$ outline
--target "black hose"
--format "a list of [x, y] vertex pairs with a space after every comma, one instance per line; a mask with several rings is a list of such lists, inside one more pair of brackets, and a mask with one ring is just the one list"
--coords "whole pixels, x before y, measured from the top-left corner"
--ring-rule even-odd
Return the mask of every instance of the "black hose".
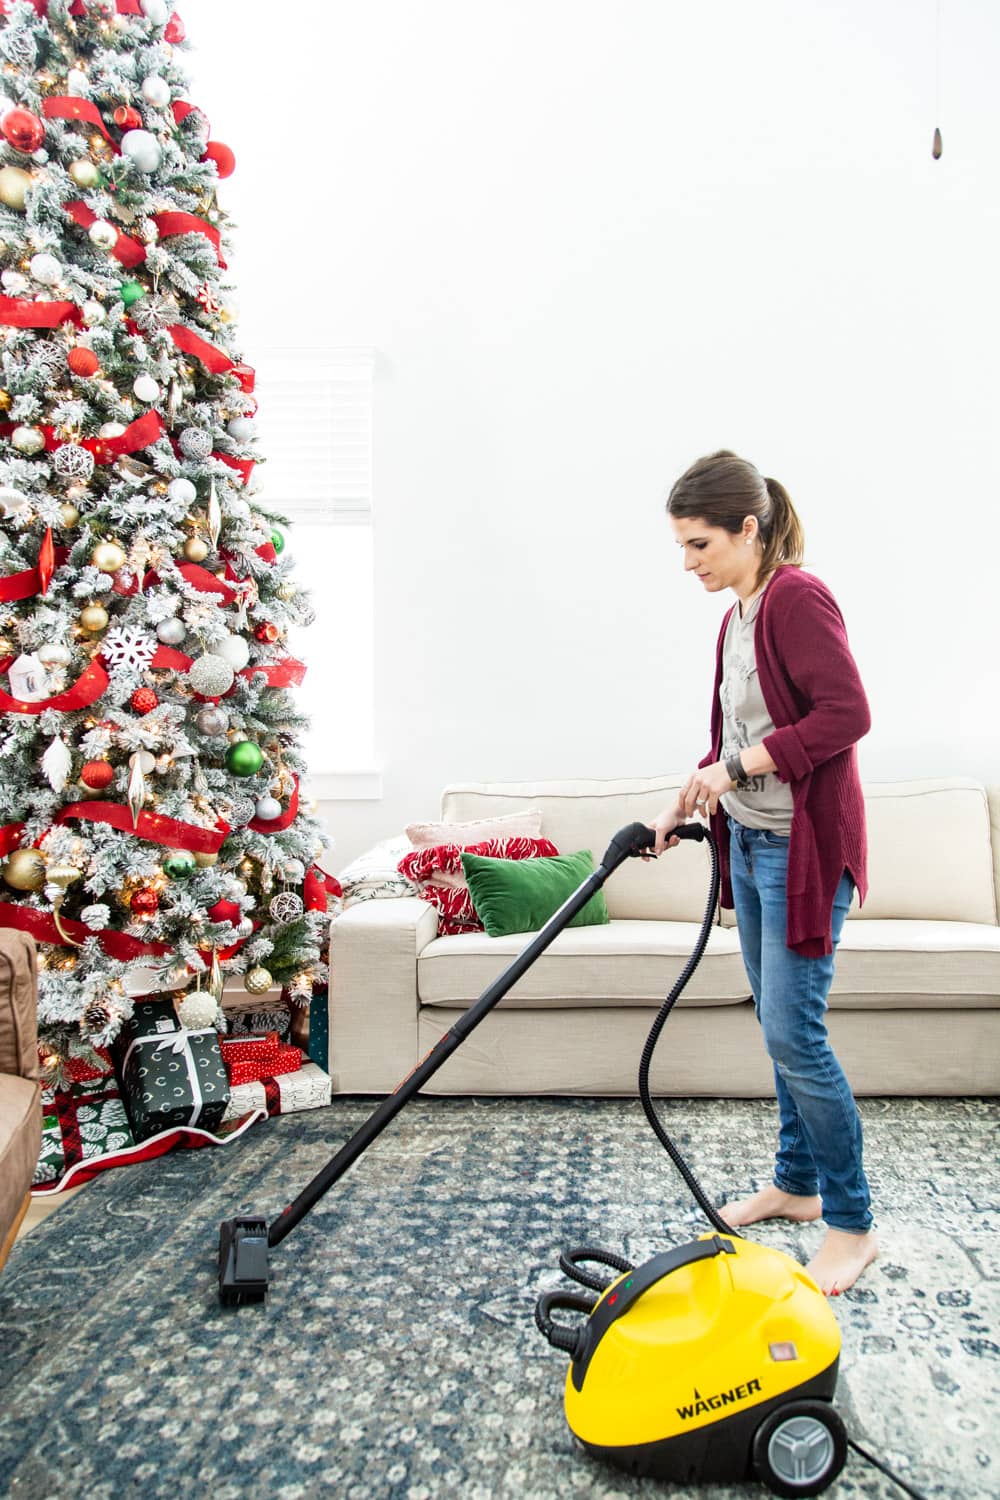
[[584, 1246], [574, 1248], [562, 1253], [559, 1260], [560, 1269], [568, 1276], [590, 1289], [603, 1293], [616, 1278], [606, 1279], [584, 1269], [578, 1262], [589, 1261], [605, 1265], [623, 1275], [635, 1269], [634, 1263], [622, 1256], [602, 1248]]
[[713, 1227], [723, 1234], [740, 1236], [718, 1213], [706, 1196], [700, 1184], [685, 1159], [668, 1134], [656, 1110], [649, 1090], [649, 1074], [652, 1057], [661, 1032], [677, 1000], [704, 954], [713, 927], [720, 882], [717, 845], [707, 828], [704, 833], [704, 841], [708, 844], [711, 861], [711, 875], [710, 890], [697, 942], [681, 974], [670, 991], [652, 1025], [641, 1056], [638, 1079], [640, 1100], [649, 1123], [701, 1209]]

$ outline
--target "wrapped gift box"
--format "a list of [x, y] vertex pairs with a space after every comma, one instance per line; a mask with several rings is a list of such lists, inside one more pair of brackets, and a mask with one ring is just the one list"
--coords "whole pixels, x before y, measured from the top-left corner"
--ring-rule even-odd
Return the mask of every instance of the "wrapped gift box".
[[285, 1114], [319, 1107], [329, 1104], [331, 1099], [331, 1081], [329, 1076], [314, 1063], [307, 1062], [295, 1071], [233, 1087], [230, 1101], [226, 1114], [226, 1119], [237, 1119], [253, 1110], [264, 1109], [270, 1115]]
[[290, 1002], [276, 1000], [264, 1007], [260, 1000], [249, 1000], [243, 995], [223, 993], [222, 1005], [230, 1036], [277, 1032], [283, 1042], [291, 1041], [292, 1012]]
[[258, 1077], [268, 1076], [272, 1070], [269, 1064], [276, 1063], [281, 1046], [281, 1039], [276, 1031], [255, 1034], [247, 1033], [233, 1036], [220, 1037], [220, 1048], [224, 1062], [231, 1077], [234, 1065], [254, 1064], [259, 1066]]
[[60, 1089], [42, 1087], [42, 1145], [33, 1180], [35, 1187], [56, 1182], [72, 1168], [83, 1162], [134, 1146], [134, 1142], [114, 1072], [109, 1072]]
[[179, 1126], [195, 1126], [211, 1132], [223, 1120], [230, 1095], [230, 1087], [215, 1028], [188, 1030], [178, 1021], [172, 1000], [135, 1001], [133, 1015], [126, 1021], [115, 1043], [114, 1056], [123, 1099], [136, 1142], [143, 1141], [162, 1131]]
[[251, 1059], [242, 1062], [238, 1061], [228, 1065], [231, 1084], [236, 1088], [251, 1082], [280, 1076], [298, 1071], [302, 1064], [302, 1053], [299, 1048], [292, 1046], [279, 1046], [274, 1055], [263, 1060]]

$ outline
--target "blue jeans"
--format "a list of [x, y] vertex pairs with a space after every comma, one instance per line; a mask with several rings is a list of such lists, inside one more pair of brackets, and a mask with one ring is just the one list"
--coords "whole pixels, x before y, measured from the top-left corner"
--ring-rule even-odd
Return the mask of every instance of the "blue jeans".
[[[767, 1051], [773, 1063], [780, 1122], [774, 1181], [779, 1190], [801, 1196], [821, 1195], [823, 1216], [829, 1227], [864, 1234], [872, 1224], [869, 1189], [862, 1163], [862, 1126], [850, 1086], [828, 1040], [825, 1015], [834, 969], [834, 957], [804, 958], [786, 946], [786, 884], [789, 838], [746, 827], [729, 817], [731, 878], [741, 949]], [[837, 889], [832, 916], [832, 943], [836, 950], [853, 892], [853, 882], [845, 872]]]

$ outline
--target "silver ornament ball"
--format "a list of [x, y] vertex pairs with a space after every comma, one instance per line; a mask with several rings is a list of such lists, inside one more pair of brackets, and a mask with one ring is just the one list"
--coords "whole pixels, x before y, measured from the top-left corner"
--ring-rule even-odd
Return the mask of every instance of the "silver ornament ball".
[[57, 474], [63, 479], [86, 482], [92, 477], [95, 465], [93, 454], [87, 449], [75, 443], [64, 443], [56, 450], [53, 460], [53, 465]]
[[189, 427], [182, 430], [179, 441], [182, 452], [190, 458], [198, 460], [207, 458], [212, 450], [212, 439], [210, 434], [202, 429], [193, 427]]
[[95, 246], [102, 249], [111, 249], [118, 241], [118, 229], [107, 220], [97, 219], [90, 226], [88, 230], [88, 237]]
[[143, 129], [129, 130], [123, 136], [120, 143], [122, 153], [127, 156], [138, 170], [145, 173], [152, 173], [159, 167], [162, 156], [161, 147], [155, 135]]
[[233, 683], [235, 675], [231, 666], [220, 656], [210, 653], [206, 653], [193, 661], [188, 673], [188, 680], [194, 691], [205, 697], [220, 696], [229, 690]]
[[173, 646], [179, 645], [184, 639], [186, 634], [185, 626], [181, 620], [175, 617], [160, 621], [156, 628], [157, 637], [162, 643]]
[[222, 708], [207, 706], [200, 710], [196, 716], [196, 725], [201, 732], [209, 736], [219, 736], [226, 733], [229, 727], [229, 716]]
[[280, 817], [282, 811], [281, 804], [275, 797], [265, 796], [257, 799], [255, 806], [255, 817], [262, 821], [270, 822]]
[[182, 477], [171, 480], [167, 487], [167, 494], [169, 499], [178, 504], [190, 505], [197, 499], [197, 488], [189, 479]]

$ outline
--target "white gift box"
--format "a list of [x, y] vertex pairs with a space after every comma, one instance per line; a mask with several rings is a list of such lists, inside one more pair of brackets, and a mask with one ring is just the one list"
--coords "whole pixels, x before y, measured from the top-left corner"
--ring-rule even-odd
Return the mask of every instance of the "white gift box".
[[276, 1078], [255, 1081], [233, 1087], [224, 1120], [239, 1118], [253, 1110], [264, 1110], [269, 1115], [292, 1113], [328, 1105], [331, 1101], [332, 1087], [330, 1077], [315, 1063], [307, 1062], [296, 1072], [280, 1075]]

